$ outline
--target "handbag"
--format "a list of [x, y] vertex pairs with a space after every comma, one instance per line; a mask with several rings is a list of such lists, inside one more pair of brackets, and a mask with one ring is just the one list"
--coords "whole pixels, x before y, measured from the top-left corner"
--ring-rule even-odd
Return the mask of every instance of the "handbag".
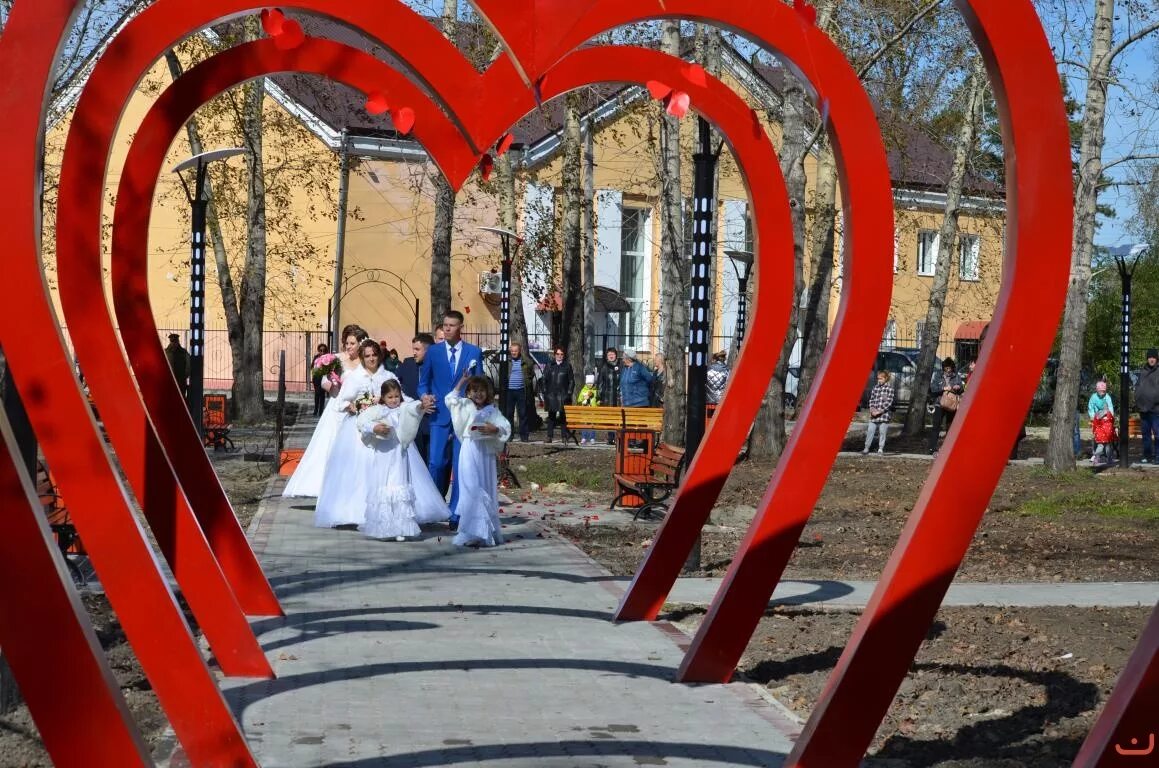
[[960, 405], [961, 396], [951, 391], [947, 391], [942, 393], [939, 403], [942, 409], [946, 411], [956, 411]]

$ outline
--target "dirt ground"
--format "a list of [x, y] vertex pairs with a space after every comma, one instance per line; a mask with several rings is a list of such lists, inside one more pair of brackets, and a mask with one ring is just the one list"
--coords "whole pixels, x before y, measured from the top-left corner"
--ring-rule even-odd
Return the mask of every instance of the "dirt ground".
[[[1039, 467], [1011, 464], [1002, 477], [958, 577], [969, 581], [1147, 581], [1159, 578], [1159, 471], [1135, 469], [1093, 472], [1088, 469], [1057, 476]], [[794, 578], [874, 579], [879, 575], [915, 502], [931, 466], [927, 460], [868, 457], [838, 459], [785, 575]], [[725, 572], [772, 474], [772, 462], [748, 461], [737, 464], [723, 490], [703, 539], [702, 568], [694, 575], [719, 576]], [[611, 452], [554, 448], [520, 444], [512, 450], [512, 465], [527, 468], [520, 476], [526, 488], [532, 483], [555, 489], [565, 481], [573, 498], [591, 500], [596, 508], [612, 500]], [[629, 525], [560, 526], [561, 531], [616, 575], [631, 575], [642, 558], [656, 526], [640, 523]]]
[[[945, 768], [1052, 768], [1070, 766], [1145, 624], [1151, 609], [945, 608], [940, 611], [874, 741], [868, 766], [879, 768], [934, 766]], [[744, 677], [761, 685], [802, 719], [808, 718], [860, 614], [852, 612], [821, 611], [802, 608], [775, 608], [762, 619], [738, 667]], [[675, 606], [663, 616], [692, 632], [702, 617], [703, 609]]]

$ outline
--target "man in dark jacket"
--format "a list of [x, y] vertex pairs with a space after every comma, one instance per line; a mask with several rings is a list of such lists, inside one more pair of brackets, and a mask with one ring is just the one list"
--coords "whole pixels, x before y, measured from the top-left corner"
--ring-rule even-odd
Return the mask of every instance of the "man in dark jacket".
[[[605, 354], [605, 358], [597, 367], [597, 387], [600, 406], [617, 406], [621, 405], [620, 383], [621, 367], [618, 352], [615, 347], [607, 347]], [[614, 443], [615, 432], [608, 432], [606, 441], [609, 445]]]
[[573, 369], [567, 360], [565, 350], [557, 347], [553, 352], [553, 360], [544, 367], [541, 385], [545, 408], [547, 412], [547, 437], [546, 442], [551, 443], [553, 439], [555, 426], [560, 425], [562, 439], [566, 442], [572, 438], [566, 424], [564, 406], [571, 403], [575, 392], [575, 382]]
[[1146, 351], [1146, 365], [1140, 369], [1134, 395], [1136, 408], [1139, 412], [1143, 446], [1143, 456], [1140, 463], [1156, 463], [1155, 444], [1159, 439], [1159, 350], [1151, 348]]
[[[418, 399], [419, 377], [422, 363], [426, 356], [427, 348], [434, 344], [434, 338], [430, 334], [420, 333], [412, 341], [412, 355], [401, 362], [396, 373], [403, 391], [405, 395], [414, 399]], [[430, 414], [424, 414], [415, 443], [425, 463], [429, 462], [430, 421]]]
[[187, 396], [190, 372], [190, 355], [180, 344], [179, 335], [171, 332], [168, 336], [169, 343], [164, 350], [170, 367], [183, 397]]

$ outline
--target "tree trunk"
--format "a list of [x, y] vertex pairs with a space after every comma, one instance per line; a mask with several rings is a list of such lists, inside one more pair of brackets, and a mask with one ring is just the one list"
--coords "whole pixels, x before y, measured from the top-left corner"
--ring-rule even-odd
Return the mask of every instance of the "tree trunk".
[[[778, 363], [754, 425], [749, 448], [749, 456], [778, 458], [783, 451], [787, 440], [783, 409], [784, 387], [787, 368], [796, 340], [796, 330], [798, 326], [800, 298], [804, 288], [803, 270], [804, 266], [806, 180], [804, 166], [804, 158], [806, 153], [807, 129], [805, 119], [808, 107], [805, 92], [801, 83], [791, 74], [786, 73], [783, 95], [783, 141], [781, 155], [781, 164], [787, 187], [794, 238], [794, 281], [793, 302], [788, 333], [782, 344]], [[769, 346], [775, 346], [777, 339], [769, 339]]]
[[837, 180], [835, 157], [827, 140], [822, 140], [819, 148], [815, 187], [808, 270], [809, 279], [806, 297], [806, 303], [799, 326], [802, 344], [799, 381], [796, 396], [799, 405], [811, 390], [828, 338], [828, 320], [835, 265], [836, 184]]
[[[506, 153], [497, 160], [495, 169], [498, 183], [501, 227], [513, 232], [517, 232], [517, 216], [514, 149]], [[525, 352], [528, 348], [526, 324], [522, 299], [522, 276], [524, 260], [522, 250], [518, 250], [513, 260], [509, 298], [509, 342], [519, 343]]]
[[[249, 150], [246, 261], [242, 272], [240, 310], [242, 330], [242, 353], [239, 367], [235, 354], [234, 411], [240, 421], [252, 423], [264, 419], [263, 356], [263, 336], [266, 278], [266, 210], [262, 131], [263, 127], [264, 79], [260, 78], [245, 84], [243, 128]], [[258, 33], [256, 18], [247, 21], [247, 39], [257, 39]]]
[[568, 361], [581, 385], [583, 380], [583, 298], [581, 253], [582, 241], [581, 225], [582, 193], [581, 126], [579, 96], [574, 90], [566, 96], [564, 133], [562, 140], [562, 235], [561, 293], [562, 303], [561, 336], [560, 345], [566, 348]]
[[577, 384], [582, 382], [582, 378], [597, 356], [596, 344], [595, 259], [594, 170], [594, 126], [590, 118], [584, 127], [583, 136], [584, 143], [583, 240], [584, 247], [583, 276], [584, 295], [583, 299], [584, 341], [583, 370], [576, 369]]
[[[680, 119], [664, 114], [661, 118], [660, 220], [661, 224], [660, 253], [660, 267], [662, 278], [660, 289], [661, 329], [661, 350], [664, 356], [664, 407], [662, 439], [669, 444], [682, 446], [685, 442], [687, 413], [686, 394], [686, 351], [688, 331], [690, 270], [683, 245], [680, 128]], [[680, 26], [678, 21], [664, 21], [660, 50], [675, 56], [680, 56]]]
[[1088, 295], [1096, 220], [1098, 184], [1102, 171], [1106, 102], [1112, 58], [1110, 54], [1113, 36], [1114, 0], [1096, 0], [1083, 120], [1079, 163], [1075, 194], [1071, 273], [1061, 331], [1061, 341], [1045, 466], [1054, 471], [1074, 470], [1076, 466], [1072, 438], [1078, 399], [1079, 380], [1088, 310]]
[[[442, 174], [435, 169], [431, 177], [435, 192], [435, 207], [432, 231], [430, 296], [431, 318], [431, 328], [436, 330], [441, 324], [445, 313], [451, 309], [451, 259], [453, 224], [455, 209], [455, 192]], [[444, 0], [441, 21], [443, 35], [455, 45], [455, 33], [458, 10], [458, 0]]]
[[918, 435], [924, 430], [926, 407], [929, 395], [929, 383], [938, 364], [937, 355], [945, 304], [955, 248], [958, 242], [958, 225], [961, 195], [966, 173], [968, 158], [974, 147], [980, 125], [986, 80], [982, 57], [976, 57], [971, 70], [966, 100], [966, 107], [955, 142], [954, 157], [946, 193], [946, 202], [943, 219], [939, 232], [939, 247], [917, 363], [911, 401], [905, 424], [905, 434]]

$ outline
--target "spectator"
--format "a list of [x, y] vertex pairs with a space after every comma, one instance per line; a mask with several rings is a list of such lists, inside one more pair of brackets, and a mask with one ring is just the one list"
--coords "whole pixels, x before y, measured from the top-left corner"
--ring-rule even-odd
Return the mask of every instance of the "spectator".
[[[596, 372], [599, 403], [604, 406], [621, 406], [620, 378], [621, 374], [621, 367], [617, 350], [613, 347], [608, 347], [605, 352], [605, 358], [599, 365]], [[609, 445], [614, 443], [615, 432], [607, 432], [607, 441]]]
[[928, 445], [928, 452], [932, 455], [936, 454], [941, 427], [944, 419], [948, 431], [956, 414], [964, 387], [961, 376], [957, 373], [956, 364], [952, 358], [946, 357], [943, 362], [941, 375], [935, 376], [931, 383], [929, 391], [935, 405]]
[[1146, 365], [1140, 369], [1134, 393], [1136, 408], [1140, 415], [1140, 425], [1142, 437], [1143, 456], [1139, 463], [1147, 464], [1156, 462], [1154, 450], [1155, 443], [1159, 438], [1159, 350], [1151, 348], [1146, 351]]
[[190, 357], [188, 352], [181, 346], [178, 334], [172, 333], [168, 335], [169, 342], [164, 351], [183, 398], [187, 397], [190, 372]]
[[712, 362], [707, 370], [706, 397], [709, 404], [718, 405], [721, 401], [730, 374], [730, 370], [727, 364], [727, 351], [722, 350], [715, 353], [712, 358]]
[[[325, 407], [328, 393], [322, 386], [323, 375], [318, 373], [312, 380], [314, 391], [314, 409], [313, 416], [320, 417]], [[312, 363], [312, 368], [319, 368], [319, 358], [329, 353], [329, 348], [327, 344], [319, 344], [316, 349], [315, 357]]]
[[[577, 404], [586, 407], [594, 407], [599, 405], [598, 391], [596, 387], [596, 376], [588, 373], [585, 377], [585, 385], [581, 388], [577, 397]], [[596, 434], [594, 430], [581, 430], [581, 443], [594, 445], [596, 441]]]
[[655, 377], [651, 371], [637, 360], [635, 350], [625, 349], [623, 355], [623, 370], [620, 375], [620, 392], [622, 404], [626, 407], [647, 407], [651, 404], [652, 383]]
[[559, 424], [561, 431], [561, 439], [566, 442], [572, 437], [567, 428], [564, 405], [571, 403], [575, 387], [574, 371], [565, 358], [566, 353], [561, 347], [554, 348], [553, 360], [544, 367], [542, 382], [544, 404], [547, 412], [547, 443], [553, 442], [555, 426]]
[[393, 348], [387, 349], [384, 345], [385, 354], [384, 367], [389, 371], [397, 374], [397, 371], [401, 363], [397, 350]]
[[1096, 391], [1091, 396], [1088, 402], [1088, 416], [1091, 421], [1095, 447], [1091, 460], [1092, 464], [1097, 466], [1111, 463], [1111, 445], [1114, 439], [1114, 409], [1111, 397], [1107, 391], [1107, 385], [1105, 381], [1099, 381], [1096, 385]]
[[517, 420], [521, 442], [527, 442], [529, 438], [530, 424], [527, 411], [529, 401], [533, 401], [534, 370], [529, 356], [523, 356], [521, 343], [512, 342], [508, 349], [510, 361], [506, 405], [504, 415], [509, 421], [514, 432]]
[[651, 386], [651, 405], [654, 407], [663, 407], [664, 390], [666, 373], [665, 368], [665, 357], [661, 354], [656, 354], [653, 360], [654, 364], [652, 370], [654, 377]]
[[871, 392], [869, 400], [869, 419], [864, 447], [861, 453], [866, 456], [870, 450], [876, 433], [878, 440], [877, 454], [883, 454], [894, 401], [894, 390], [889, 372], [881, 369], [877, 374], [877, 382]]

